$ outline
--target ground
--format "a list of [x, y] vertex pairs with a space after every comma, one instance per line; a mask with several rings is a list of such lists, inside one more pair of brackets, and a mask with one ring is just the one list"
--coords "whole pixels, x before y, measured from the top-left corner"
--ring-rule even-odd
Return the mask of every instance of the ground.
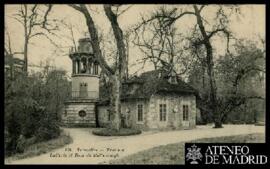
[[5, 161], [11, 161], [28, 158], [33, 157], [50, 152], [61, 147], [63, 147], [66, 145], [71, 143], [73, 138], [66, 133], [61, 131], [61, 135], [56, 138], [45, 141], [39, 142], [32, 144], [28, 144], [30, 145], [26, 146], [23, 153], [17, 153], [12, 155], [12, 156], [5, 158]]
[[[185, 154], [184, 146], [185, 148], [185, 142], [179, 142], [181, 143], [177, 143], [165, 145], [160, 146], [149, 149], [130, 155], [120, 159], [110, 161], [109, 163], [112, 164], [184, 164], [185, 162], [185, 157], [184, 152]], [[212, 138], [206, 138], [193, 140], [190, 142], [199, 143], [264, 143], [265, 141], [265, 134], [263, 133], [252, 133], [254, 134], [249, 134], [230, 136], [224, 136]]]
[[112, 137], [96, 136], [92, 134], [92, 130], [88, 128], [65, 128], [64, 130], [70, 134], [74, 142], [64, 147], [42, 155], [36, 157], [9, 162], [12, 164], [90, 164], [107, 163], [111, 160], [119, 159], [135, 153], [155, 147], [170, 144], [188, 141], [203, 138], [210, 138], [222, 136], [230, 136], [243, 134], [260, 133], [265, 133], [265, 126], [243, 125], [224, 125], [224, 128], [217, 129], [213, 129], [212, 126], [197, 126], [196, 129], [188, 130], [166, 131], [161, 132], [157, 131], [150, 131], [144, 132], [140, 135], [128, 136], [114, 136]]

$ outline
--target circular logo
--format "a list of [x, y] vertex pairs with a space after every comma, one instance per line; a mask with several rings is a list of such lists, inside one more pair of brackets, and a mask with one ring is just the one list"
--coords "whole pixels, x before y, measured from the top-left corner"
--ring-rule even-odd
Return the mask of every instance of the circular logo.
[[78, 114], [79, 114], [80, 117], [85, 117], [86, 116], [86, 112], [84, 110], [80, 110]]

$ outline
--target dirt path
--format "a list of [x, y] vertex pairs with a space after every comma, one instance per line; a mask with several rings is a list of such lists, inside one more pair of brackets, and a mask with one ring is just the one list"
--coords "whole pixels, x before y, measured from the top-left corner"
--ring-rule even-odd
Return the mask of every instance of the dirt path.
[[210, 126], [199, 126], [195, 129], [189, 130], [174, 131], [160, 132], [144, 132], [140, 135], [130, 136], [114, 137], [110, 137], [96, 136], [91, 133], [91, 129], [79, 128], [69, 128], [63, 129], [68, 132], [73, 139], [73, 143], [70, 144], [64, 147], [42, 155], [30, 158], [19, 160], [13, 161], [8, 164], [90, 164], [105, 163], [109, 161], [109, 160], [121, 158], [128, 155], [136, 153], [140, 151], [155, 147], [157, 146], [186, 141], [202, 138], [206, 138], [222, 136], [227, 136], [243, 134], [258, 133], [265, 133], [265, 126], [243, 125], [224, 125], [224, 128], [218, 129], [214, 129]]

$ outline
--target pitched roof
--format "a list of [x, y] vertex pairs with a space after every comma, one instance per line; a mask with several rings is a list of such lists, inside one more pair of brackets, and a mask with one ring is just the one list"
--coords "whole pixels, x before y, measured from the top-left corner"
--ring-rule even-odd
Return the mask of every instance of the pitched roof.
[[[168, 75], [164, 70], [156, 70], [152, 71], [149, 71], [141, 74], [141, 76], [137, 77], [136, 76], [129, 79], [124, 83], [123, 84], [123, 89], [121, 97], [121, 99], [149, 99], [153, 93], [158, 93], [162, 92], [166, 93], [187, 94], [192, 94], [196, 95], [196, 90], [189, 85], [183, 81], [181, 79], [177, 78], [177, 83], [173, 84], [168, 81], [169, 76]], [[100, 91], [100, 99], [104, 101], [109, 98], [109, 91], [107, 87], [103, 86], [101, 86]]]

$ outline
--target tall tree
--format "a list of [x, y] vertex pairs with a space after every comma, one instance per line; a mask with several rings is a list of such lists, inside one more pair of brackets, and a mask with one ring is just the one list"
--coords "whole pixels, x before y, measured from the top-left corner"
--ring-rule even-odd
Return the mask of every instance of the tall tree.
[[221, 114], [222, 120], [225, 121], [228, 116], [228, 114], [240, 106], [248, 103], [261, 101], [265, 101], [265, 92], [264, 94], [265, 86], [265, 54], [263, 50], [257, 47], [258, 43], [256, 44], [242, 40], [234, 45], [235, 51], [236, 52], [228, 54], [218, 59], [217, 63], [217, 67], [216, 74], [217, 72], [218, 84], [219, 88], [218, 93], [219, 97], [218, 98], [219, 111]]
[[[214, 66], [214, 55], [213, 42], [212, 40], [214, 36], [223, 33], [227, 39], [227, 48], [231, 37], [230, 31], [228, 29], [228, 24], [229, 20], [228, 17], [224, 11], [224, 6], [220, 5], [217, 9], [218, 9], [215, 13], [217, 23], [211, 24], [203, 17], [202, 13], [205, 9], [206, 12], [207, 5], [189, 5], [187, 10], [180, 9], [176, 8], [170, 9], [162, 8], [154, 13], [149, 19], [143, 19], [142, 23], [138, 28], [147, 23], [152, 22], [158, 19], [161, 19], [163, 28], [168, 27], [173, 24], [177, 21], [182, 19], [185, 16], [194, 16], [196, 20], [196, 24], [194, 27], [193, 34], [190, 38], [191, 46], [194, 56], [198, 57], [206, 68], [210, 90], [210, 106], [213, 115], [214, 113], [215, 128], [219, 128], [222, 127], [221, 118], [220, 114], [217, 110], [217, 89], [215, 77]], [[237, 12], [239, 8], [235, 8], [231, 6], [227, 7], [232, 10]], [[205, 24], [211, 25], [210, 29], [206, 29]]]
[[[113, 119], [111, 123], [111, 127], [116, 130], [119, 130], [121, 126], [120, 115], [121, 109], [120, 104], [121, 88], [121, 84], [125, 76], [126, 64], [126, 47], [124, 41], [123, 33], [120, 27], [117, 19], [120, 14], [118, 9], [121, 6], [117, 5], [104, 5], [103, 8], [113, 30], [113, 33], [116, 41], [117, 51], [116, 63], [114, 67], [110, 67], [103, 56], [101, 51], [100, 42], [97, 29], [94, 22], [90, 12], [85, 4], [77, 5], [73, 4], [68, 5], [78, 11], [84, 15], [90, 36], [94, 54], [102, 70], [109, 78], [112, 85], [111, 88], [112, 90], [110, 100], [111, 106], [111, 112], [113, 116]], [[115, 8], [114, 12], [112, 8]]]
[[179, 75], [185, 74], [189, 68], [190, 63], [194, 59], [190, 57], [184, 52], [184, 45], [185, 40], [183, 35], [177, 31], [176, 27], [172, 25], [167, 26], [169, 27], [164, 27], [162, 19], [158, 18], [157, 20], [146, 24], [142, 25], [143, 28], [135, 29], [135, 31], [133, 43], [140, 49], [144, 56], [143, 58], [139, 59], [144, 65], [147, 61], [154, 64], [154, 69], [164, 69], [169, 72], [173, 71]]
[[22, 53], [23, 53], [24, 57], [24, 71], [27, 72], [28, 70], [28, 63], [29, 45], [31, 40], [35, 37], [40, 36], [44, 36], [48, 39], [54, 44], [56, 44], [49, 37], [47, 33], [48, 33], [52, 34], [54, 30], [58, 30], [58, 26], [56, 25], [49, 24], [47, 17], [52, 8], [52, 5], [48, 5], [47, 11], [40, 13], [42, 5], [33, 4], [33, 5], [26, 4], [22, 4], [21, 6], [20, 4], [20, 9], [17, 11], [19, 12], [12, 16], [10, 16], [20, 23], [23, 27], [24, 37], [24, 41], [23, 45], [24, 45]]

